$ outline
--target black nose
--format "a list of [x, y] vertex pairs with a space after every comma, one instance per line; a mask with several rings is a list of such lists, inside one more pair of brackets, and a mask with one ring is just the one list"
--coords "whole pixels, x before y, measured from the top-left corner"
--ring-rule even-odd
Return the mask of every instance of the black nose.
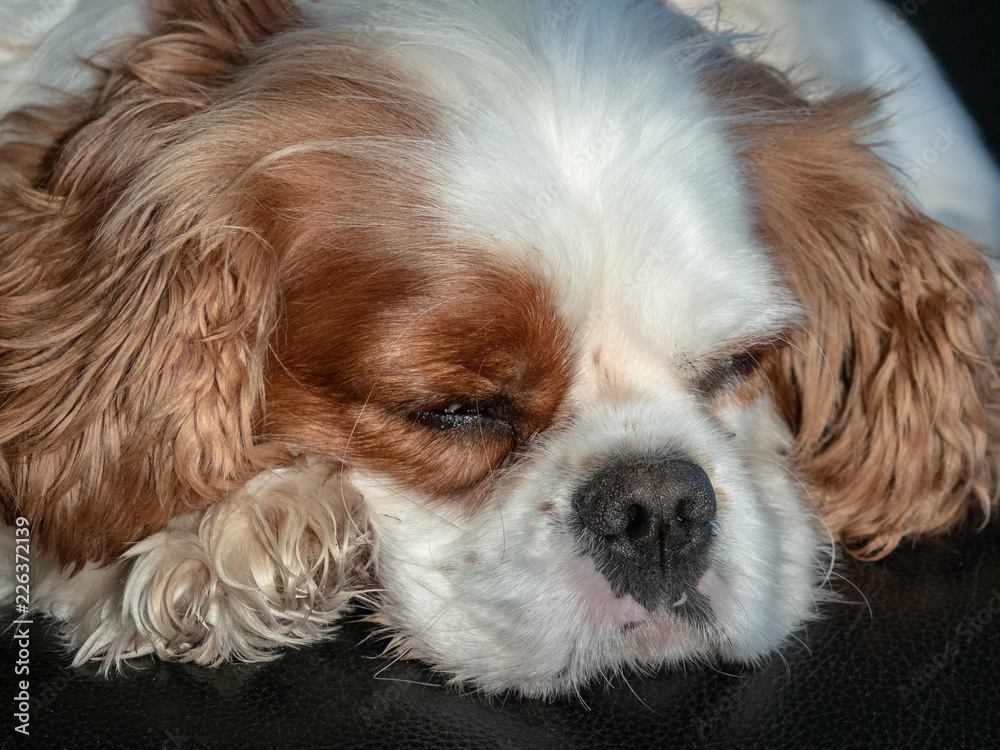
[[580, 537], [598, 568], [619, 596], [631, 595], [650, 611], [663, 604], [675, 604], [690, 591], [707, 568], [707, 550], [711, 541], [716, 517], [716, 496], [709, 477], [699, 465], [687, 459], [655, 459], [617, 460], [596, 472], [574, 496], [574, 506], [582, 526]]

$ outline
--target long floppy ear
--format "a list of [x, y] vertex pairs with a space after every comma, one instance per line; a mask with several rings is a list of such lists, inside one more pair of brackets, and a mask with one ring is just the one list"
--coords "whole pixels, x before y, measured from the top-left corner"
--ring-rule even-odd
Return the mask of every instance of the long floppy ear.
[[29, 126], [33, 133], [0, 149], [0, 443], [0, 500], [6, 522], [23, 513], [33, 524], [40, 547], [56, 551], [62, 564], [110, 560], [181, 512], [205, 506], [254, 474], [253, 421], [263, 387], [264, 359], [276, 316], [275, 256], [248, 226], [235, 200], [193, 149], [182, 149], [188, 119], [209, 105], [254, 41], [295, 24], [299, 17], [285, 0], [224, 0], [196, 3], [165, 2], [149, 36], [137, 41], [92, 97], [52, 109], [18, 113], [4, 123], [12, 130]]
[[888, 166], [867, 146], [878, 98], [867, 94], [837, 97], [811, 104], [794, 96], [778, 77], [757, 66], [745, 66], [740, 76], [755, 78], [759, 96], [747, 100], [738, 131], [746, 146], [743, 152], [756, 205], [758, 233], [776, 253], [779, 266], [807, 309], [807, 318], [770, 370], [779, 405], [795, 435], [794, 468], [809, 488], [831, 530], [856, 557], [875, 558], [888, 554], [904, 537], [942, 532], [963, 522], [970, 514], [985, 521], [997, 506], [997, 472], [1000, 447], [1000, 377], [997, 366], [1000, 313], [996, 287], [982, 247], [918, 212]]

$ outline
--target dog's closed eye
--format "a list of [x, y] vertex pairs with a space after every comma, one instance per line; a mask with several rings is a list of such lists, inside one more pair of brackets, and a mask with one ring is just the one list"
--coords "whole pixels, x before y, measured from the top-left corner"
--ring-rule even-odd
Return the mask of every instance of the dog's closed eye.
[[441, 406], [414, 411], [408, 415], [412, 422], [434, 430], [453, 432], [458, 436], [466, 433], [498, 439], [513, 439], [516, 431], [515, 424], [516, 416], [515, 409], [510, 400], [501, 395], [479, 398], [473, 396], [453, 396]]
[[694, 380], [693, 386], [696, 391], [706, 397], [713, 398], [729, 394], [746, 384], [760, 369], [762, 358], [771, 344], [753, 346], [719, 356], [710, 362]]

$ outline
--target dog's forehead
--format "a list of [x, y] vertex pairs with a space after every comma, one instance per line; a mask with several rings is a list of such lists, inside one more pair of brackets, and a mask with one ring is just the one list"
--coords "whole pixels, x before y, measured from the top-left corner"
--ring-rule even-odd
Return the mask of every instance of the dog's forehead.
[[767, 253], [755, 239], [741, 167], [725, 125], [724, 107], [698, 84], [698, 67], [690, 62], [700, 30], [666, 8], [644, 3], [614, 19], [603, 19], [600, 4], [587, 3], [560, 18], [549, 18], [527, 37], [508, 32], [515, 20], [485, 12], [482, 29], [466, 32], [476, 43], [457, 50], [451, 36], [392, 47], [398, 63], [422, 82], [441, 114], [430, 191], [458, 245], [484, 248], [521, 269], [534, 267], [554, 289], [570, 328], [595, 344], [629, 335], [677, 358], [696, 358], [729, 342], [764, 339], [788, 325], [796, 313]]

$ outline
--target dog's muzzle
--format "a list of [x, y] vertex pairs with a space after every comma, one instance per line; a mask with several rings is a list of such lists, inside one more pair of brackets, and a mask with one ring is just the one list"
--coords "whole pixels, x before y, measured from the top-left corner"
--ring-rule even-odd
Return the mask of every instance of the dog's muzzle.
[[630, 595], [650, 612], [665, 605], [679, 610], [701, 598], [694, 589], [708, 567], [708, 555], [716, 520], [716, 496], [709, 477], [699, 465], [685, 458], [664, 458], [616, 459], [594, 473], [572, 498], [578, 520], [578, 534], [585, 550], [618, 596]]

